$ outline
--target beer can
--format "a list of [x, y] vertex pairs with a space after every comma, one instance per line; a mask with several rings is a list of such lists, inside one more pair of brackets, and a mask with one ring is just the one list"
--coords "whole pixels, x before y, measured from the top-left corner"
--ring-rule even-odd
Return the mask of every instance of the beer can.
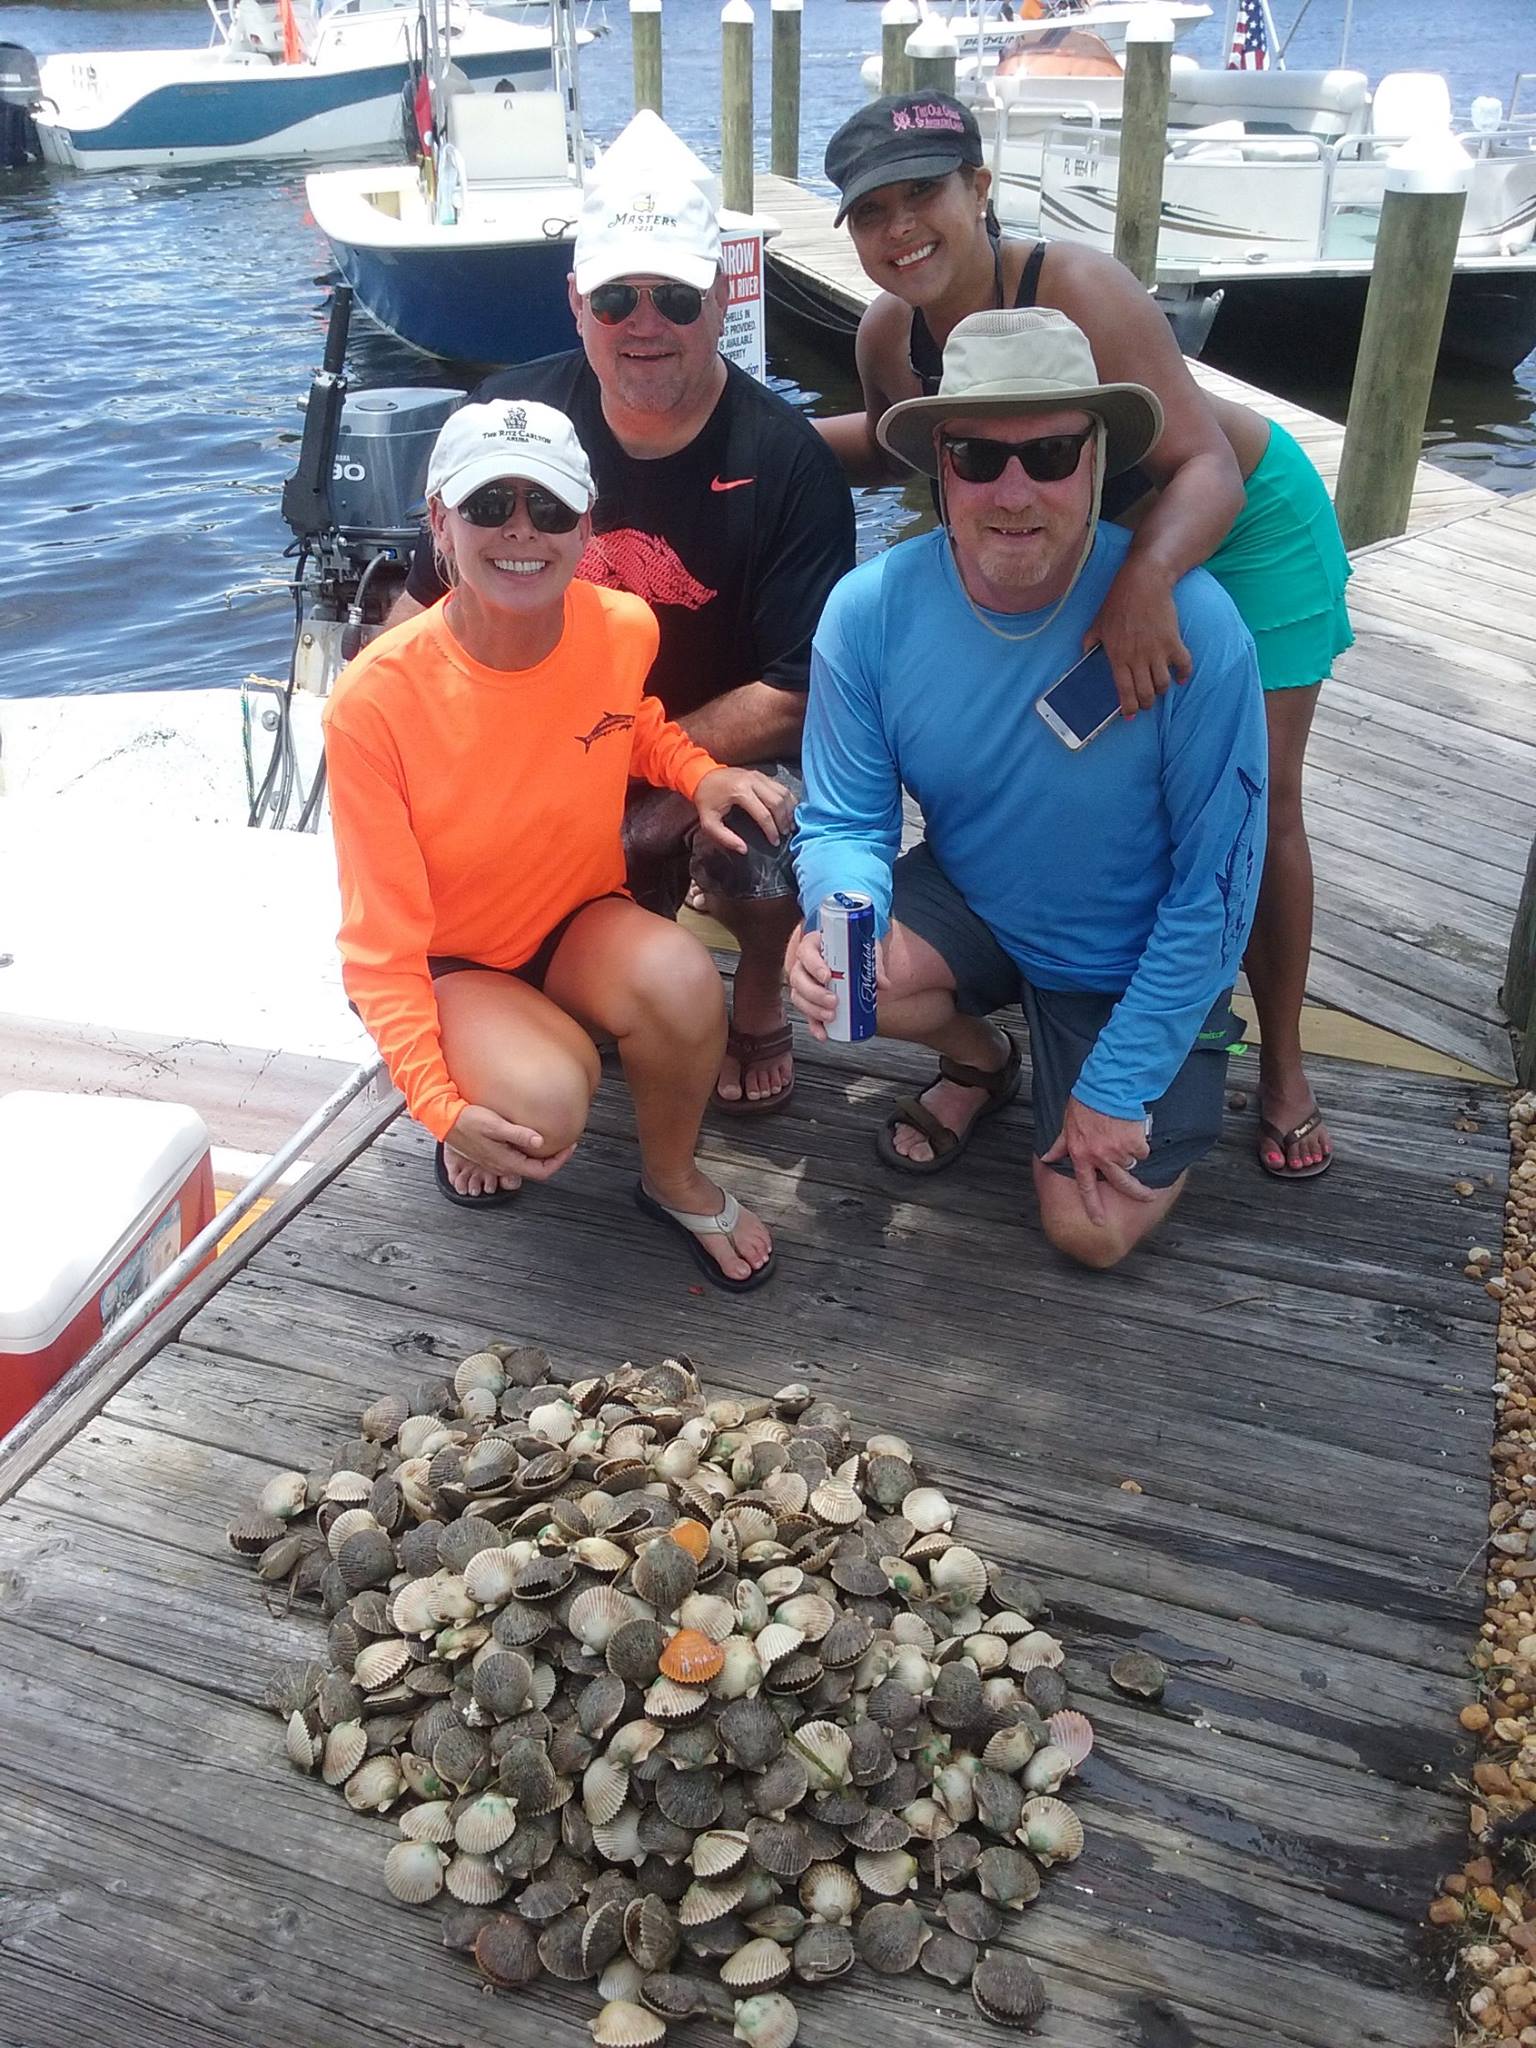
[[826, 1027], [829, 1039], [851, 1043], [872, 1037], [876, 1031], [876, 936], [874, 904], [868, 895], [839, 891], [824, 899], [818, 916], [824, 957], [832, 972], [832, 989], [837, 1001], [837, 1011]]

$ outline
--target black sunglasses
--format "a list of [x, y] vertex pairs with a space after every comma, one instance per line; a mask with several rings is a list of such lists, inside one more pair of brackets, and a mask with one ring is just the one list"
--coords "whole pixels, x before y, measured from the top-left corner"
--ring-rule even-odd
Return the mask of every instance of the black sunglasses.
[[695, 287], [677, 281], [664, 281], [652, 286], [638, 286], [624, 281], [614, 281], [599, 286], [588, 295], [588, 303], [595, 319], [607, 326], [618, 326], [634, 313], [642, 297], [648, 298], [656, 312], [671, 325], [682, 327], [696, 323], [701, 315], [705, 295]]
[[944, 436], [941, 440], [957, 478], [971, 484], [989, 484], [1001, 478], [1010, 460], [1017, 458], [1027, 478], [1038, 483], [1052, 483], [1064, 480], [1076, 471], [1084, 447], [1096, 432], [1092, 426], [1078, 433], [1050, 435], [1020, 442], [973, 436]]
[[578, 525], [582, 515], [551, 492], [537, 486], [498, 481], [484, 485], [461, 502], [457, 509], [466, 522], [480, 528], [500, 528], [515, 516], [520, 497], [526, 504], [529, 520], [535, 531], [550, 535], [569, 533]]

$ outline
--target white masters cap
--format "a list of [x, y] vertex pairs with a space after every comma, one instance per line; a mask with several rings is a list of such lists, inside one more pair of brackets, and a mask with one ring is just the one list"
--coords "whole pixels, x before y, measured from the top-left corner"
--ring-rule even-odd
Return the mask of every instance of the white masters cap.
[[609, 281], [632, 276], [652, 276], [677, 281], [705, 291], [714, 283], [721, 261], [720, 233], [714, 209], [697, 185], [671, 171], [644, 183], [634, 179], [608, 184], [599, 181], [586, 192], [575, 239], [574, 266], [576, 289], [583, 296]]
[[450, 417], [440, 431], [428, 464], [426, 492], [453, 509], [484, 484], [505, 479], [518, 479], [545, 487], [578, 514], [589, 510], [596, 492], [586, 454], [568, 417], [541, 402], [497, 401], [466, 405]]

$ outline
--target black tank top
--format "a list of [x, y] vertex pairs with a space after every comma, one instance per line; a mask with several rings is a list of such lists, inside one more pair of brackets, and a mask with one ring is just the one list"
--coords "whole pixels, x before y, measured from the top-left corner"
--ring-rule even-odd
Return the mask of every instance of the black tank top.
[[[933, 337], [921, 309], [914, 309], [909, 334], [909, 365], [925, 397], [937, 395], [942, 372], [942, 353]], [[1152, 480], [1137, 466], [1105, 480], [1101, 497], [1101, 517], [1112, 522], [1153, 488]], [[1013, 301], [1013, 309], [1033, 307], [1037, 302], [1039, 280], [1047, 245], [1038, 239], [1026, 260]], [[1004, 303], [1000, 236], [989, 228], [994, 264], [994, 303], [1000, 309]], [[933, 488], [936, 509], [938, 500], [936, 483]]]

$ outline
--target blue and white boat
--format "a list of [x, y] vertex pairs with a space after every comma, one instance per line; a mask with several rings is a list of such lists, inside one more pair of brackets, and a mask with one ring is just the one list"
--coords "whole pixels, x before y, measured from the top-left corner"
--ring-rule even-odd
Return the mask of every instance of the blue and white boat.
[[577, 37], [571, 0], [552, 0], [550, 90], [480, 93], [465, 92], [454, 74], [463, 67], [442, 36], [448, 0], [425, 9], [430, 116], [427, 146], [418, 163], [312, 173], [305, 181], [309, 206], [358, 302], [391, 333], [427, 354], [481, 365], [526, 360], [574, 345], [575, 332], [566, 289], [589, 155], [582, 129], [576, 74]]
[[[363, 159], [399, 151], [409, 129], [409, 86], [419, 74], [424, 42], [416, 0], [230, 0], [225, 7], [208, 0], [216, 26], [207, 48], [60, 53], [36, 60], [40, 87], [30, 112], [44, 161], [81, 171], [210, 163], [252, 158]], [[462, 90], [506, 92], [547, 89], [553, 81], [549, 24], [512, 22], [468, 0], [447, 0], [442, 13], [444, 45]]]

